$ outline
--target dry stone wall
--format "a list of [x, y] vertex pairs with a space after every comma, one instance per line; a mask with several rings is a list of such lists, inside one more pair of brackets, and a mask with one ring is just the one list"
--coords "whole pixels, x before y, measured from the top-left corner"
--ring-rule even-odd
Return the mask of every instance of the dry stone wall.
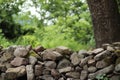
[[37, 48], [31, 48], [33, 47], [29, 45], [27, 46], [11, 46], [7, 48], [3, 49], [4, 48], [0, 47], [0, 80], [96, 80], [96, 76], [106, 74], [106, 77], [110, 79], [111, 80], [120, 80], [120, 42], [116, 42], [112, 44], [104, 44], [102, 48], [98, 48], [90, 51], [82, 50], [81, 50], [77, 52], [71, 51], [69, 48], [61, 46], [53, 49], [46, 49], [41, 46], [35, 47]]

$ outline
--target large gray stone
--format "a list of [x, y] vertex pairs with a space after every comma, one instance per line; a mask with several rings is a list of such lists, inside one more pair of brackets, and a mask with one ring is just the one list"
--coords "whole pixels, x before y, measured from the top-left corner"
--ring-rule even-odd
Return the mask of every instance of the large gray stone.
[[111, 52], [114, 52], [116, 50], [111, 46], [107, 46], [107, 50]]
[[114, 45], [112, 46], [116, 46], [120, 47], [120, 42], [116, 42], [112, 43]]
[[120, 75], [114, 75], [109, 79], [112, 80], [120, 80]]
[[31, 65], [27, 65], [26, 67], [27, 79], [28, 80], [35, 80], [34, 77], [34, 73], [33, 66]]
[[57, 69], [66, 68], [64, 67], [72, 66], [71, 62], [69, 60], [65, 59], [64, 59], [60, 61], [57, 66]]
[[0, 57], [0, 62], [5, 62], [10, 60], [14, 58], [13, 54], [6, 53], [5, 52], [1, 58]]
[[112, 72], [114, 70], [114, 66], [112, 65], [109, 66], [97, 71], [98, 72], [92, 73], [91, 72], [88, 76], [88, 78], [93, 79], [98, 75], [105, 74]]
[[88, 76], [88, 72], [85, 70], [83, 70], [81, 71], [80, 80], [86, 80], [87, 76]]
[[118, 72], [120, 71], [120, 63], [115, 66], [115, 71]]
[[64, 55], [70, 55], [71, 54], [71, 50], [69, 48], [62, 46], [60, 46], [55, 49], [55, 50], [61, 54]]
[[41, 53], [41, 54], [43, 58], [43, 60], [51, 60], [56, 61], [54, 60], [58, 60], [63, 56], [61, 54], [55, 51], [50, 50], [46, 50]]
[[92, 52], [92, 53], [97, 54], [105, 50], [102, 48], [96, 48], [98, 49], [94, 49]]
[[43, 66], [41, 65], [35, 65], [35, 76], [40, 76], [41, 75], [43, 70]]
[[51, 69], [51, 74], [54, 78], [58, 80], [59, 76], [60, 78], [60, 73], [56, 70], [55, 69]]
[[72, 67], [64, 67], [66, 68], [58, 69], [59, 73], [64, 73], [72, 71]]
[[16, 66], [27, 65], [28, 64], [28, 60], [26, 58], [16, 57], [17, 58], [13, 58], [15, 59], [11, 61], [11, 65]]
[[103, 44], [102, 43], [102, 47], [105, 49], [106, 49], [108, 48], [106, 47], [111, 45], [107, 43]]
[[109, 64], [103, 60], [99, 61], [96, 63], [96, 68], [100, 69], [108, 66]]
[[20, 48], [16, 48], [14, 52], [14, 56], [19, 57], [26, 57], [27, 56], [29, 51], [25, 48], [23, 47], [18, 47]]
[[33, 56], [29, 56], [29, 62], [31, 65], [35, 65], [37, 61], [37, 58]]
[[9, 47], [8, 48], [4, 50], [4, 52], [1, 57], [0, 60], [0, 62], [4, 63], [5, 62], [13, 59], [14, 57], [14, 55], [13, 54], [16, 47], [11, 46]]
[[96, 61], [101, 60], [106, 57], [111, 55], [111, 52], [107, 50], [104, 51], [96, 55], [94, 58]]
[[86, 57], [82, 59], [81, 58], [80, 66], [82, 67], [87, 64], [90, 59], [92, 59], [92, 56], [87, 56], [89, 57]]
[[93, 66], [91, 66], [88, 68], [88, 72], [93, 73], [97, 70], [97, 68]]
[[56, 68], [56, 64], [57, 65], [54, 61], [46, 61], [45, 64], [45, 66], [52, 69]]
[[80, 55], [77, 53], [73, 53], [70, 58], [72, 64], [74, 65], [78, 65], [80, 63], [81, 59], [85, 58], [84, 57], [84, 55], [80, 54]]
[[88, 50], [81, 50], [77, 53], [80, 55], [88, 56], [89, 55], [87, 51]]
[[73, 71], [75, 72], [70, 72], [66, 73], [66, 76], [76, 79], [79, 79], [80, 78], [80, 74], [81, 73], [77, 72]]
[[19, 66], [21, 67], [12, 68], [8, 68], [6, 71], [6, 77], [8, 80], [10, 80], [8, 79], [13, 80], [21, 76], [25, 75], [26, 70], [25, 67], [26, 66]]
[[94, 59], [90, 59], [89, 61], [88, 59], [88, 65], [91, 66], [95, 66], [96, 62]]

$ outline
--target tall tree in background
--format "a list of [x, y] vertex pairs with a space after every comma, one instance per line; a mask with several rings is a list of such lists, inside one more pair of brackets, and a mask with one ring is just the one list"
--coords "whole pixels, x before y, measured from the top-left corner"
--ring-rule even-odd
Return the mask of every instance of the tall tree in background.
[[18, 13], [20, 11], [19, 6], [23, 4], [24, 0], [3, 0], [5, 1], [1, 0], [0, 1], [0, 30], [2, 30], [3, 35], [8, 39], [12, 39], [21, 35], [22, 34], [21, 27], [20, 25], [15, 23], [12, 17], [13, 17], [13, 15]]
[[119, 37], [120, 31], [120, 16], [118, 8], [117, 1], [115, 0], [87, 0], [89, 8], [91, 13], [93, 25], [94, 30], [94, 34], [96, 43], [96, 47], [100, 47], [103, 43], [110, 43], [120, 41], [120, 35]]

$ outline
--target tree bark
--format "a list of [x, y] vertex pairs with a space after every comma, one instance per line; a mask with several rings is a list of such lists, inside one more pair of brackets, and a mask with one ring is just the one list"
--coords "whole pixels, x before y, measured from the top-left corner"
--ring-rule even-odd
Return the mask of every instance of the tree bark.
[[114, 0], [87, 0], [90, 12], [91, 12], [93, 26], [95, 39], [96, 43], [96, 47], [101, 47], [102, 44], [107, 43], [117, 42], [120, 41], [120, 16], [117, 4], [118, 3]]

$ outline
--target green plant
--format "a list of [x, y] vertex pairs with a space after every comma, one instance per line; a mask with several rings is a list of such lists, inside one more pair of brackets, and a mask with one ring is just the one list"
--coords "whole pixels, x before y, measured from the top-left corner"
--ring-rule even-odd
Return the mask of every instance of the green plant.
[[96, 78], [98, 80], [109, 80], [109, 78], [105, 75], [107, 74], [99, 74], [101, 75], [97, 75]]
[[[91, 22], [90, 15], [87, 5], [85, 1], [85, 0], [82, 1], [78, 0], [67, 0], [69, 1], [63, 0], [34, 0], [30, 0], [34, 2], [33, 3], [32, 7], [35, 7], [40, 16], [40, 18], [39, 18], [36, 16], [31, 15], [31, 11], [25, 11], [27, 12], [19, 11], [21, 10], [17, 7], [24, 7], [24, 9], [27, 7], [31, 7], [28, 5], [23, 5], [25, 0], [22, 0], [18, 1], [18, 4], [15, 0], [16, 3], [15, 5], [10, 5], [12, 2], [8, 0], [2, 1], [4, 0], [2, 0], [0, 8], [0, 24], [1, 32], [5, 35], [0, 35], [1, 42], [0, 42], [3, 46], [7, 46], [13, 44], [13, 43], [16, 45], [31, 45], [34, 47], [40, 45], [44, 46], [46, 48], [53, 48], [59, 46], [65, 46], [70, 48], [73, 50], [77, 51], [81, 49], [86, 49], [90, 48], [94, 46], [94, 39]], [[9, 12], [8, 11], [7, 5], [6, 5], [4, 4], [8, 4], [8, 6], [11, 6], [11, 8]], [[9, 38], [6, 39], [6, 35], [2, 32], [4, 32], [11, 38], [7, 39]], [[8, 1], [7, 3], [5, 2]], [[4, 27], [4, 31], [3, 29]]]

